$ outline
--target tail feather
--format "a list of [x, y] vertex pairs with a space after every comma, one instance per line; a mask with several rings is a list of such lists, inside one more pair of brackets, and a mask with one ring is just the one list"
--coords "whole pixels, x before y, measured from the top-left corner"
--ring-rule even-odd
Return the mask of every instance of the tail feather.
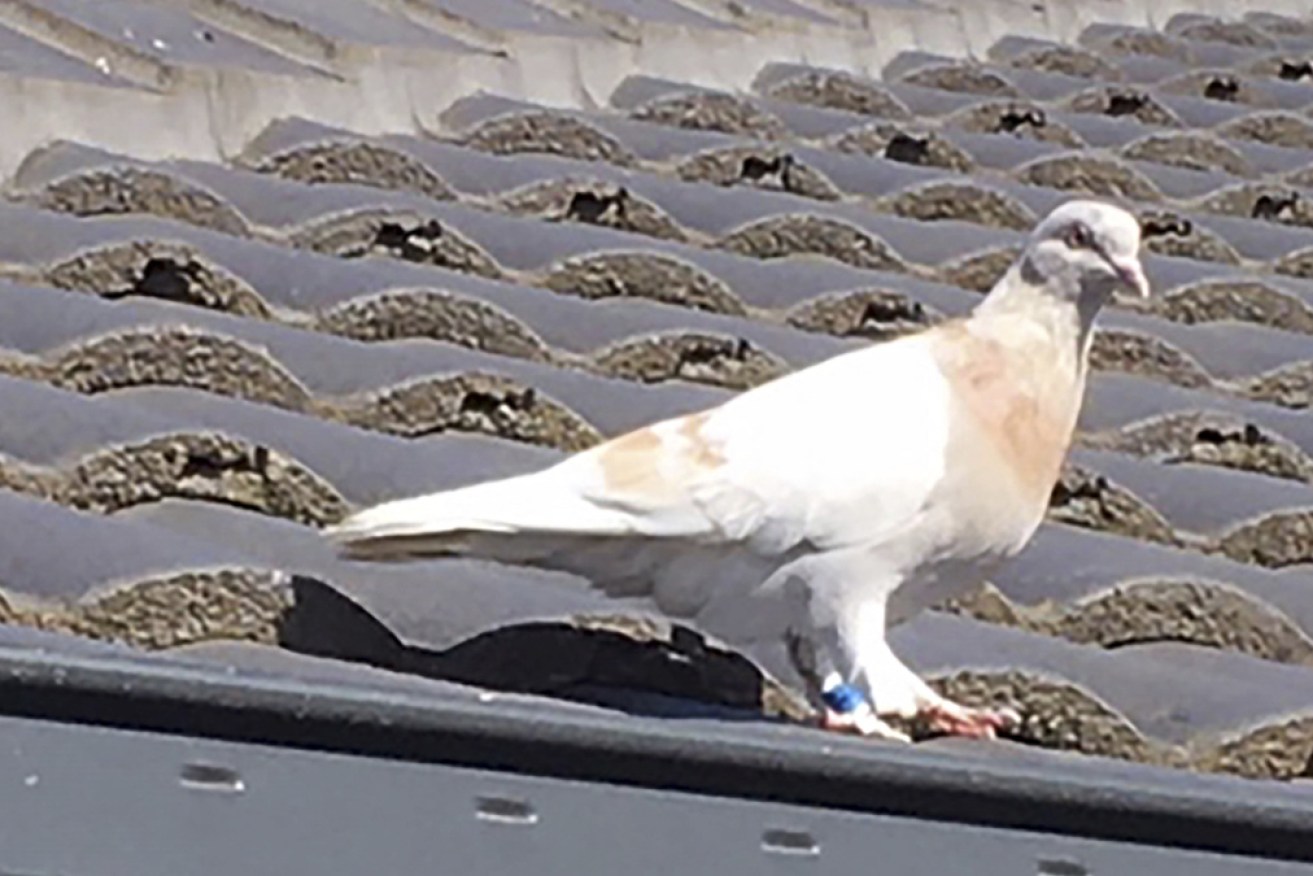
[[659, 609], [673, 616], [693, 618], [707, 607], [714, 593], [746, 593], [769, 577], [779, 560], [754, 554], [748, 546], [698, 542], [699, 530], [686, 531], [686, 538], [664, 538], [673, 519], [644, 519], [640, 512], [589, 500], [568, 472], [550, 470], [387, 503], [359, 511], [325, 532], [352, 558], [381, 561], [413, 560], [455, 555], [556, 570], [580, 576], [612, 597], [651, 597]]
[[[497, 543], [513, 541], [493, 536], [570, 535], [589, 536], [626, 535], [634, 529], [622, 511], [601, 507], [580, 496], [550, 470], [381, 504], [357, 512], [325, 530], [325, 534], [352, 555], [363, 558], [383, 559], [450, 554], [502, 557], [503, 550], [488, 550]], [[534, 539], [527, 538], [523, 547], [532, 557]]]

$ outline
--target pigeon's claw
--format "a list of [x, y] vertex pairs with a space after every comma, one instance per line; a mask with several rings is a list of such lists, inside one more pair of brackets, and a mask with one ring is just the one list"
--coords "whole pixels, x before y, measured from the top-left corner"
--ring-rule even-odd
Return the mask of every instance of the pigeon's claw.
[[823, 711], [820, 722], [821, 728], [834, 732], [850, 733], [870, 737], [910, 743], [911, 738], [878, 717], [867, 705], [855, 711], [841, 713], [827, 707]]
[[911, 741], [909, 736], [891, 726], [877, 715], [867, 697], [854, 686], [836, 680], [831, 682], [821, 695], [823, 706], [821, 725], [824, 729], [840, 732], [854, 733], [865, 736], [907, 742]]
[[1017, 726], [1022, 720], [1016, 711], [1008, 708], [996, 709], [981, 709], [966, 707], [948, 700], [942, 700], [923, 709], [918, 716], [926, 722], [931, 729], [945, 735], [994, 740], [999, 732]]

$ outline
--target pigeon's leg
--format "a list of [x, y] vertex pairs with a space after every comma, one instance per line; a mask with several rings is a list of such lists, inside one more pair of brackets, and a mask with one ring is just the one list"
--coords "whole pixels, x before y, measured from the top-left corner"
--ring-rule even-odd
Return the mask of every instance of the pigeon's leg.
[[1018, 723], [1020, 717], [1010, 710], [977, 709], [958, 704], [938, 694], [895, 655], [889, 645], [885, 633], [886, 605], [882, 595], [863, 601], [850, 615], [851, 620], [844, 639], [852, 650], [854, 672], [849, 679], [855, 683], [864, 683], [867, 696], [877, 716], [896, 716], [907, 719], [921, 719], [934, 730], [944, 734], [980, 738], [994, 738], [998, 731]]
[[820, 725], [823, 729], [907, 742], [911, 739], [877, 716], [867, 696], [861, 688], [845, 681], [844, 675], [837, 671], [833, 658], [835, 654], [827, 649], [818, 654], [815, 641], [791, 631], [786, 638], [788, 653], [794, 668], [804, 681], [809, 699], [820, 711]]
[[820, 698], [823, 704], [821, 726], [825, 729], [840, 732], [849, 732], [867, 736], [905, 742], [911, 742], [909, 737], [891, 726], [877, 715], [867, 697], [855, 686], [842, 681], [842, 677], [837, 673], [830, 673], [824, 681]]
[[936, 692], [900, 660], [882, 639], [878, 647], [870, 646], [865, 649], [863, 665], [871, 700], [878, 715], [892, 715], [923, 720], [934, 730], [947, 735], [992, 739], [1000, 731], [1019, 723], [1021, 717], [1012, 709], [985, 709], [968, 707], [948, 699]]

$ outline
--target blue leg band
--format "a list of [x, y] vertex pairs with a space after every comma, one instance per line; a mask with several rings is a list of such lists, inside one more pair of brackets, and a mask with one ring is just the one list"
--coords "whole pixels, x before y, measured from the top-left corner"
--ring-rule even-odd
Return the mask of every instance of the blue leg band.
[[821, 698], [825, 705], [833, 711], [840, 714], [846, 714], [854, 711], [866, 703], [866, 698], [856, 687], [847, 683], [843, 683], [822, 692]]

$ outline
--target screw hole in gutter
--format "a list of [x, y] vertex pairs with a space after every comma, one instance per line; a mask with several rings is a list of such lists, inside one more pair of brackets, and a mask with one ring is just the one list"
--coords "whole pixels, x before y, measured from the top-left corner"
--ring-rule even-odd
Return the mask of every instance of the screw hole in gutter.
[[768, 829], [763, 832], [761, 844], [763, 851], [770, 854], [815, 857], [820, 854], [820, 846], [811, 834], [806, 831], [783, 829]]
[[478, 797], [476, 805], [476, 817], [480, 820], [502, 824], [525, 825], [532, 825], [538, 822], [538, 815], [528, 801], [502, 797]]
[[184, 787], [199, 790], [235, 794], [245, 791], [244, 781], [238, 772], [226, 767], [197, 763], [187, 763], [181, 768], [179, 778], [180, 784]]

